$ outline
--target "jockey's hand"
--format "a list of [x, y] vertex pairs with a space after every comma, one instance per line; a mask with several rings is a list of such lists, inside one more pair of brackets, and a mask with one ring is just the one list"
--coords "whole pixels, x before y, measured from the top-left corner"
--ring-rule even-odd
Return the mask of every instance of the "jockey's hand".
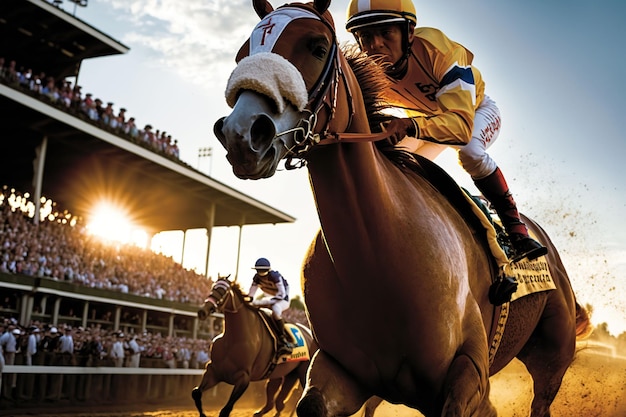
[[416, 131], [417, 125], [412, 119], [408, 118], [395, 118], [390, 121], [386, 124], [385, 129], [389, 136], [386, 138], [391, 145], [395, 145], [405, 138], [406, 136], [417, 137], [417, 133]]

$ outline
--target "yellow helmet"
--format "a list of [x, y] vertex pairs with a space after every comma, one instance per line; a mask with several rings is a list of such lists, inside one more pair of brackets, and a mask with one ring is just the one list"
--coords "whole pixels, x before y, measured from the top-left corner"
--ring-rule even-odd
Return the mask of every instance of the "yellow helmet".
[[352, 33], [357, 30], [366, 26], [393, 23], [400, 23], [404, 22], [415, 25], [417, 25], [416, 10], [412, 0], [350, 0], [347, 11], [347, 18], [346, 29]]

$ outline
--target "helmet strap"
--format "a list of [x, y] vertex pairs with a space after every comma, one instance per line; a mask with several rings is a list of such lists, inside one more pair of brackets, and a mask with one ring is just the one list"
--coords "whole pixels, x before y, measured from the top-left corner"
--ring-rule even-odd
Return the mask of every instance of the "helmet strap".
[[413, 42], [409, 43], [409, 31], [413, 29], [413, 24], [407, 21], [407, 24], [401, 26], [402, 30], [402, 46], [403, 54], [401, 58], [395, 63], [386, 70], [387, 75], [395, 79], [399, 79], [403, 78], [406, 74], [408, 69], [408, 59], [411, 54], [411, 48]]

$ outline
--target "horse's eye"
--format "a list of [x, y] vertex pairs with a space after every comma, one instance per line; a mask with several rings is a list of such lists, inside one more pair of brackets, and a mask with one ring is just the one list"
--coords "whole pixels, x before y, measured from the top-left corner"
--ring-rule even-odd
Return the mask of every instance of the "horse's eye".
[[316, 46], [313, 50], [312, 52], [313, 56], [320, 59], [324, 59], [326, 56], [328, 52], [328, 48], [327, 48], [324, 46]]

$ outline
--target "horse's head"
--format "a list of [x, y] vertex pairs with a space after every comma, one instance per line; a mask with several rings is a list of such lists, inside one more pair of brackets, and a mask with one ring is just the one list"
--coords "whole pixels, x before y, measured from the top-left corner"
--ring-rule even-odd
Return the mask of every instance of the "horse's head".
[[300, 158], [319, 138], [316, 134], [325, 129], [333, 116], [337, 84], [340, 73], [337, 55], [337, 43], [332, 19], [327, 9], [331, 0], [317, 0], [312, 3], [291, 3], [275, 9], [265, 0], [253, 0], [254, 7], [261, 20], [237, 55], [237, 66], [231, 75], [226, 88], [227, 103], [234, 109], [230, 115], [217, 121], [214, 127], [215, 134], [227, 151], [227, 158], [233, 167], [235, 175], [243, 179], [258, 179], [273, 176], [281, 159], [286, 158], [290, 168], [291, 158]]
[[225, 303], [232, 294], [232, 283], [229, 279], [230, 275], [222, 277], [219, 275], [217, 281], [212, 285], [211, 291], [200, 310], [198, 310], [197, 315], [200, 320], [205, 320], [212, 314], [216, 312], [221, 311]]

